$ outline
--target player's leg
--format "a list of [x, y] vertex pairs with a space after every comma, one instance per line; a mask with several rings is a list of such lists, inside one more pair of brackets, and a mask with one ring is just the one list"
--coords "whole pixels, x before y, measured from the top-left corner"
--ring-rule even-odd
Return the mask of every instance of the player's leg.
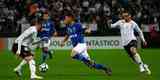
[[40, 64], [44, 63], [47, 59], [48, 57], [48, 48], [47, 47], [43, 47], [42, 49], [42, 53], [41, 60]]
[[137, 45], [137, 41], [133, 40], [126, 46], [124, 46], [124, 47], [128, 54], [132, 59], [134, 62], [140, 65], [143, 65], [143, 63], [140, 56], [137, 51], [137, 47], [136, 49]]
[[56, 52], [50, 47], [52, 46], [49, 46], [49, 50], [48, 54], [50, 59], [54, 58], [53, 57], [53, 54]]
[[133, 56], [131, 50], [130, 52], [130, 47], [128, 46], [124, 46], [125, 51], [126, 51], [131, 59], [135, 62], [135, 60]]
[[149, 75], [150, 73], [151, 75], [149, 68], [148, 70], [148, 66], [145, 64], [143, 62], [138, 52], [137, 51], [137, 41], [136, 40], [132, 40], [127, 46], [124, 46], [124, 47], [128, 54], [132, 59], [135, 63], [139, 65], [140, 71], [141, 72], [147, 71]]
[[95, 63], [94, 61], [90, 59], [90, 57], [87, 52], [87, 49], [85, 45], [81, 44], [81, 45], [76, 46], [72, 51], [71, 55], [73, 59], [75, 59], [81, 61], [86, 65], [91, 68], [94, 68], [99, 70], [103, 70], [109, 75], [111, 75], [112, 71], [111, 73], [111, 69], [105, 67], [104, 65]]
[[[27, 63], [25, 59], [24, 58], [16, 68], [14, 68], [14, 71], [19, 77], [22, 76], [22, 71], [21, 73], [22, 67], [22, 66], [26, 64]], [[12, 49], [12, 51], [15, 55], [18, 47], [18, 44], [13, 44]]]
[[108, 68], [105, 66], [101, 64], [96, 63], [94, 60], [91, 60], [88, 54], [87, 50], [86, 49], [84, 53], [82, 53], [82, 57], [83, 56], [87, 59], [89, 60], [90, 66], [96, 69], [104, 70], [107, 74], [111, 75], [112, 73], [111, 69], [108, 67]]
[[31, 74], [30, 73], [31, 77], [30, 75], [31, 79], [32, 79], [36, 78], [34, 79], [38, 78], [36, 79], [42, 79], [42, 77], [36, 75], [36, 66], [34, 58], [33, 60], [33, 55], [30, 50], [31, 49], [26, 49], [29, 47], [22, 46], [21, 49], [22, 47], [21, 51], [22, 49], [20, 56], [20, 58], [21, 56], [23, 60], [24, 59], [29, 65], [30, 72]]
[[143, 62], [135, 47], [132, 47], [126, 46], [124, 47], [128, 54], [132, 59], [135, 63], [139, 65], [140, 71], [141, 72], [147, 71], [149, 75], [150, 74], [151, 74], [150, 70], [149, 70], [147, 65], [143, 63]]
[[106, 73], [110, 76], [112, 73], [111, 69], [106, 67], [107, 66], [105, 66], [101, 64], [96, 63], [95, 61], [91, 60], [87, 52], [88, 51], [83, 52], [79, 54], [77, 54], [71, 58], [76, 59], [82, 61], [84, 64], [91, 68], [97, 69], [98, 70], [102, 70], [106, 72], [104, 73]]
[[21, 73], [23, 65], [25, 65], [27, 62], [24, 58], [16, 68], [14, 68], [14, 72], [16, 72], [16, 73], [19, 77], [22, 76], [22, 71]]
[[49, 49], [50, 44], [50, 40], [46, 40], [42, 42], [42, 55], [40, 64], [45, 63], [48, 57], [48, 55], [51, 56], [51, 53]]
[[30, 73], [31, 77], [30, 75], [31, 80], [38, 79], [44, 79], [41, 77], [36, 75], [36, 65], [35, 60], [34, 60], [32, 55], [28, 56], [26, 56], [25, 59], [28, 63], [29, 65]]
[[137, 53], [137, 48], [133, 47], [131, 47], [130, 50], [136, 63], [139, 65], [140, 71], [141, 72], [147, 71], [147, 72], [150, 76], [151, 72], [148, 67], [148, 65], [144, 64], [138, 52]]
[[138, 52], [137, 53], [137, 49], [135, 47], [131, 47], [130, 49], [131, 53], [133, 56], [134, 61], [138, 64], [141, 65], [143, 64], [143, 62]]
[[14, 69], [15, 71], [20, 70], [21, 70], [22, 66], [26, 64], [27, 63], [25, 59], [23, 59], [18, 66]]
[[132, 57], [135, 63], [139, 65], [140, 71], [140, 72], [144, 72], [145, 70], [143, 66], [144, 65], [140, 56], [137, 52], [136, 48], [135, 47], [131, 47], [130, 50], [130, 55], [132, 55]]

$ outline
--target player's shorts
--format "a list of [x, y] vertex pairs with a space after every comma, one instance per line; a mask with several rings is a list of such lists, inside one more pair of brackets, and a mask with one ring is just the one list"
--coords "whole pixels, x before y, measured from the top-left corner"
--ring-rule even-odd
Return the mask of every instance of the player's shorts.
[[129, 55], [130, 56], [132, 56], [132, 54], [130, 50], [131, 47], [133, 47], [137, 48], [137, 41], [135, 40], [131, 40], [133, 41], [130, 41], [128, 45], [124, 46], [124, 48]]
[[[22, 45], [21, 48], [21, 52], [19, 56], [22, 58], [24, 58], [28, 56], [33, 56], [33, 55], [30, 50], [29, 47], [25, 46]], [[14, 43], [12, 47], [12, 51], [15, 55], [18, 49], [18, 44], [16, 43]]]
[[48, 48], [49, 48], [51, 43], [51, 40], [49, 39], [45, 40], [43, 40], [42, 43], [42, 48], [45, 48], [43, 47]]
[[85, 43], [79, 43], [72, 49], [78, 53], [76, 54], [81, 54], [85, 57], [89, 59], [90, 59], [90, 58], [87, 52], [87, 44]]

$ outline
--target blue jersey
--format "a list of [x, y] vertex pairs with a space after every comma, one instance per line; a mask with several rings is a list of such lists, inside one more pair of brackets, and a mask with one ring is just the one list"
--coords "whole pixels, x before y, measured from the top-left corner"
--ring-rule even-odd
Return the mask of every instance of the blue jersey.
[[38, 36], [42, 39], [47, 39], [48, 37], [48, 39], [52, 37], [53, 33], [56, 31], [55, 28], [54, 22], [51, 20], [46, 20], [48, 21], [44, 21], [42, 24], [42, 32], [38, 33]]
[[71, 40], [73, 46], [75, 46], [79, 43], [84, 43], [85, 42], [84, 39], [84, 34], [83, 36], [84, 29], [82, 27], [81, 23], [77, 23], [79, 22], [75, 23], [71, 25], [70, 24], [67, 28], [67, 33], [69, 37]]

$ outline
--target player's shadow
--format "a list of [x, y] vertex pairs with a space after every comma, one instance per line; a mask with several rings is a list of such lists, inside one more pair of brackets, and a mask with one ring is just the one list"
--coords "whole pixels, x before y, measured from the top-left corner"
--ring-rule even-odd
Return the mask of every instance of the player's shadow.
[[140, 73], [138, 77], [137, 76], [137, 80], [154, 80], [152, 76], [153, 75], [148, 75], [145, 73]]

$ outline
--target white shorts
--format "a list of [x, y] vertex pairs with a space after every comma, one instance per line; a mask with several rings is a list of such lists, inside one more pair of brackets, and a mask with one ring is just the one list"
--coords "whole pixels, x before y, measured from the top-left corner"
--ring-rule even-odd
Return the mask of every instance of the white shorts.
[[42, 41], [42, 49], [44, 47], [49, 48], [51, 43], [51, 40], [49, 38], [48, 41]]
[[81, 54], [85, 57], [89, 59], [90, 59], [90, 56], [88, 55], [87, 48], [87, 44], [85, 43], [79, 43], [72, 49], [78, 53], [75, 54]]

